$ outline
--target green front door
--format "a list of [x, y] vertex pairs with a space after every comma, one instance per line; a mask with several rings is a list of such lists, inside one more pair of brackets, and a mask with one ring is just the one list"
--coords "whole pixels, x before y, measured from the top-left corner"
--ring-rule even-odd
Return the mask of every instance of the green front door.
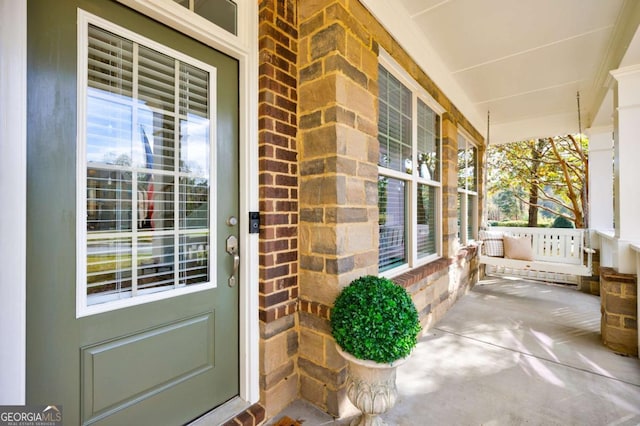
[[238, 279], [234, 256], [226, 251], [239, 235], [238, 212], [238, 62], [112, 0], [28, 1], [28, 198], [27, 289], [27, 404], [62, 405], [64, 424], [184, 424], [239, 395], [238, 314]]

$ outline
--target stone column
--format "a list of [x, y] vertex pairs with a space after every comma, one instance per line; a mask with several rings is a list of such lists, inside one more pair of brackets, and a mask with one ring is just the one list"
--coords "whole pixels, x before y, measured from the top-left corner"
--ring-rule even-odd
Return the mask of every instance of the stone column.
[[640, 198], [638, 190], [638, 182], [640, 182], [640, 168], [637, 163], [640, 158], [640, 145], [637, 141], [640, 137], [640, 65], [634, 65], [610, 71], [617, 83], [614, 92], [614, 133], [615, 137], [614, 146], [614, 193], [615, 235], [617, 242], [617, 253], [614, 253], [613, 266], [620, 273], [636, 273], [635, 258], [632, 251], [629, 247], [629, 242], [640, 241], [640, 221], [637, 216], [640, 209]]
[[637, 279], [635, 275], [618, 273], [610, 268], [602, 268], [600, 277], [601, 281], [601, 311], [602, 315], [601, 326], [601, 335], [604, 344], [615, 352], [625, 355], [638, 356], [638, 343]]
[[367, 30], [340, 2], [300, 1], [298, 5], [299, 32], [299, 161], [300, 167], [299, 280], [300, 296], [298, 366], [300, 377], [300, 396], [337, 417], [344, 411], [345, 396], [346, 364], [336, 351], [329, 324], [329, 311], [339, 291], [356, 277], [368, 274], [377, 274], [378, 254], [377, 162], [378, 158], [377, 125], [378, 65], [376, 44]]
[[457, 237], [457, 219], [458, 173], [458, 133], [457, 122], [451, 113], [445, 113], [442, 117], [442, 200], [443, 240], [442, 257], [451, 258], [458, 252], [459, 244]]

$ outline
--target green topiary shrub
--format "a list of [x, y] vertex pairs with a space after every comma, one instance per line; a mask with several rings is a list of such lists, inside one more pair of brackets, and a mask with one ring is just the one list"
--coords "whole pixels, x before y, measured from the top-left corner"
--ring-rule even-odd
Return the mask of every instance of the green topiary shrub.
[[551, 228], [574, 228], [574, 226], [573, 222], [566, 218], [562, 216], [557, 216], [553, 222], [551, 226]]
[[330, 318], [332, 334], [338, 344], [343, 350], [360, 359], [371, 360], [380, 363], [389, 363], [408, 356], [417, 343], [417, 336], [421, 329], [417, 311], [410, 296], [405, 290], [388, 279], [369, 275], [358, 278], [345, 287], [336, 299]]

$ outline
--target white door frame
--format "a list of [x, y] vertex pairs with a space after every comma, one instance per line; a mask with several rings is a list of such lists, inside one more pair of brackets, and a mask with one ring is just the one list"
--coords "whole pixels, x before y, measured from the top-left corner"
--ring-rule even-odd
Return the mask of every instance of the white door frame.
[[27, 1], [0, 0], [0, 106], [0, 158], [0, 205], [6, 206], [0, 210], [0, 336], [3, 345], [0, 351], [0, 365], [4, 366], [0, 371], [0, 405], [23, 405], [25, 401], [26, 379], [26, 153], [27, 41]]
[[[0, 205], [12, 207], [0, 209], [0, 321], [0, 336], [4, 343], [0, 352], [0, 364], [13, 366], [2, 370], [0, 377], [0, 405], [21, 405], [25, 403], [26, 381], [26, 156], [27, 91], [26, 86], [27, 64], [27, 2], [8, 0], [0, 0], [0, 104], [12, 107], [0, 109]], [[240, 290], [240, 402], [251, 405], [259, 400], [258, 234], [249, 234], [248, 211], [258, 211], [258, 175], [249, 171], [258, 169], [257, 109], [258, 77], [258, 4], [251, 0], [238, 0], [238, 35], [234, 36], [190, 12], [171, 0], [117, 0], [130, 7], [239, 60], [240, 140], [240, 206], [241, 220], [240, 239], [241, 243]]]

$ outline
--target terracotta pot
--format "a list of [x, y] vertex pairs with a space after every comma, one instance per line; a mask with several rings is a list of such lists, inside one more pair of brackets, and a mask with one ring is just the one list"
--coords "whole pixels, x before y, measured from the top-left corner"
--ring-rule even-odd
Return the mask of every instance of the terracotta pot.
[[347, 389], [347, 395], [352, 404], [362, 412], [362, 416], [353, 420], [350, 426], [377, 426], [386, 424], [379, 416], [392, 408], [395, 404], [397, 398], [396, 375], [396, 368], [409, 358], [404, 358], [395, 361], [391, 364], [359, 359], [344, 351], [337, 345], [338, 353], [348, 362]]

